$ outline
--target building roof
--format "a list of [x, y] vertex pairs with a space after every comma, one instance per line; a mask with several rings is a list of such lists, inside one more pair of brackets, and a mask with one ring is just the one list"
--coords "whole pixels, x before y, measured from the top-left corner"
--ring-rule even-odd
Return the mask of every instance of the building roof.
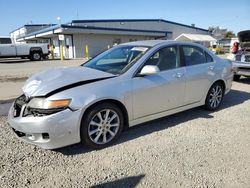
[[209, 32], [209, 30], [197, 27], [196, 27], [189, 25], [184, 24], [175, 22], [162, 19], [102, 19], [98, 20], [72, 20], [72, 23], [90, 23], [107, 22], [161, 22], [173, 24], [186, 27], [192, 28], [204, 31]]
[[26, 24], [22, 26], [21, 26], [14, 30], [9, 33], [11, 33], [16, 31], [24, 27], [31, 27], [44, 26], [53, 26], [57, 24]]
[[[72, 20], [72, 22], [66, 24], [54, 25], [56, 24], [51, 24], [52, 26], [30, 33], [24, 36], [17, 37], [17, 39], [29, 39], [33, 38], [40, 37], [45, 34], [44, 33], [51, 35], [52, 34], [58, 34], [63, 32], [67, 34], [71, 34], [75, 32], [86, 33], [99, 33], [103, 32], [105, 34], [125, 34], [125, 33], [129, 35], [144, 35], [162, 37], [167, 36], [167, 34], [171, 34], [172, 32], [171, 31], [161, 30], [136, 29], [125, 28], [109, 27], [89, 26], [88, 23], [109, 22], [161, 22], [173, 24], [191, 28], [194, 29], [209, 32], [209, 31], [204, 29], [187, 25], [174, 22], [161, 19], [111, 19], [109, 20]], [[31, 25], [24, 25], [27, 26], [47, 26], [50, 24], [33, 24]], [[82, 25], [76, 25], [80, 23], [84, 24]], [[56, 32], [54, 31], [58, 31], [61, 30], [60, 32]], [[69, 32], [72, 31], [72, 33]]]
[[50, 27], [37, 31], [33, 32], [21, 37], [20, 37], [16, 39], [25, 38], [29, 38], [33, 36], [34, 36], [34, 38], [38, 35], [44, 33], [51, 32], [51, 34], [54, 34], [56, 30], [61, 29], [65, 30], [65, 32], [69, 32], [68, 33], [79, 30], [83, 32], [88, 32], [95, 33], [98, 31], [102, 31], [102, 32], [106, 31], [114, 33], [115, 31], [118, 34], [122, 32], [126, 32], [127, 34], [131, 34], [140, 33], [144, 35], [147, 34], [150, 36], [165, 36], [169, 33], [173, 33], [169, 31], [150, 30], [135, 29], [119, 28], [102, 27], [88, 26], [81, 26], [69, 24], [59, 24], [61, 25], [57, 25]]
[[209, 35], [199, 34], [182, 34], [179, 36], [174, 40], [179, 41], [201, 41], [205, 42], [203, 41], [213, 42], [217, 41], [217, 40]]

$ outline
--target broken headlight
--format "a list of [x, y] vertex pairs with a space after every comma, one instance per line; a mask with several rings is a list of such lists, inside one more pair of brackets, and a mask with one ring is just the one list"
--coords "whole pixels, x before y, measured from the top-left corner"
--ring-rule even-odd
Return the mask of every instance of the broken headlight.
[[44, 98], [34, 98], [32, 99], [31, 99], [29, 103], [28, 103], [24, 113], [24, 116], [32, 115], [37, 116], [49, 115], [63, 110], [69, 107], [70, 103], [71, 103], [71, 99], [52, 100], [48, 100]]

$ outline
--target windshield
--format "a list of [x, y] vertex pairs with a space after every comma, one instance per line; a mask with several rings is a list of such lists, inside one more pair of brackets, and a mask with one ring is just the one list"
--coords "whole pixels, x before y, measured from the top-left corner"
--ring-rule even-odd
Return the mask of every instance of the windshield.
[[81, 66], [99, 70], [113, 74], [118, 75], [116, 74], [120, 74], [127, 68], [125, 67], [129, 67], [139, 59], [144, 54], [145, 54], [148, 49], [148, 47], [137, 46], [133, 46], [129, 45], [131, 46], [121, 46], [113, 48], [107, 51], [102, 53]]

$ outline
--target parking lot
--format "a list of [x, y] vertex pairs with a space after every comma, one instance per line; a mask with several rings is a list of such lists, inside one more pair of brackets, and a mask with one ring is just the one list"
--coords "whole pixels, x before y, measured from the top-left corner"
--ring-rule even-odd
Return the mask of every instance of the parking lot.
[[62, 60], [52, 60], [38, 61], [36, 62], [25, 59], [11, 58], [13, 59], [0, 59], [0, 91], [1, 89], [0, 96], [0, 103], [2, 103], [7, 100], [15, 98], [20, 95], [22, 91], [21, 89], [25, 81], [29, 77], [34, 74], [44, 70], [61, 67], [77, 66], [85, 62], [87, 60], [85, 59], [79, 59], [60, 61]]
[[[0, 162], [0, 187], [128, 187], [249, 187], [250, 183], [250, 101], [250, 79], [245, 78], [238, 82], [234, 82], [231, 92], [225, 96], [223, 104], [217, 112], [209, 112], [200, 108], [193, 109], [131, 128], [122, 134], [117, 143], [110, 147], [98, 151], [90, 150], [79, 144], [55, 150], [44, 150], [17, 140], [7, 123], [6, 112], [0, 116]], [[49, 67], [72, 66], [80, 64], [83, 60], [72, 60], [61, 63], [54, 61], [11, 63], [0, 63], [1, 94], [6, 93], [6, 89], [12, 84], [18, 83], [20, 88], [24, 81], [31, 74]], [[9, 103], [0, 104], [2, 111], [6, 111]], [[16, 86], [12, 86], [13, 92], [17, 91]]]

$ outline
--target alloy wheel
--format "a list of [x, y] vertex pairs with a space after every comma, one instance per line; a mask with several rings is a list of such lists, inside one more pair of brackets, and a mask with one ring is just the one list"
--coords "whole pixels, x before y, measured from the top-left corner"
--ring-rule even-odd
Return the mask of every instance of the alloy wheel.
[[223, 90], [221, 86], [219, 85], [215, 85], [217, 86], [213, 87], [209, 95], [209, 103], [210, 107], [215, 109], [216, 108], [219, 106], [222, 100], [223, 94]]
[[91, 141], [98, 145], [103, 144], [105, 144], [111, 141], [116, 135], [119, 129], [120, 125], [120, 120], [118, 115], [114, 110], [110, 109], [105, 109], [96, 113], [91, 120], [88, 126], [88, 134]]

